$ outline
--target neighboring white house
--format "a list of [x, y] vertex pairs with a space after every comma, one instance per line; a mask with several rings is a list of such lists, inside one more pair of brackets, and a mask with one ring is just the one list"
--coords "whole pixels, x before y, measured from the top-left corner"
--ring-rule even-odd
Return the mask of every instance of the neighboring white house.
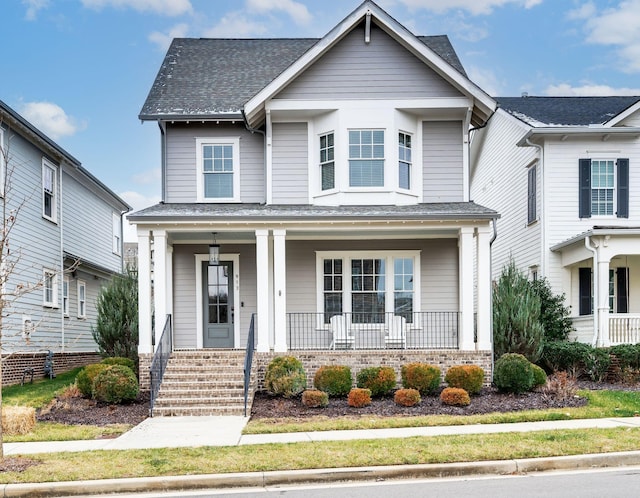
[[96, 320], [96, 301], [100, 288], [115, 274], [122, 272], [122, 213], [130, 209], [128, 205], [82, 166], [80, 162], [42, 133], [6, 104], [0, 100], [0, 146], [3, 152], [0, 164], [1, 205], [6, 206], [7, 217], [16, 216], [9, 237], [9, 254], [5, 253], [5, 263], [9, 273], [5, 288], [7, 295], [15, 289], [36, 288], [21, 296], [5, 310], [2, 325], [3, 354], [10, 352], [29, 353], [25, 355], [15, 355], [3, 365], [3, 383], [18, 381], [25, 366], [36, 365], [36, 375], [41, 375], [45, 349], [56, 353], [55, 362], [58, 370], [83, 362], [98, 350], [90, 329]]
[[640, 342], [640, 167], [640, 97], [521, 97], [517, 98], [496, 98], [500, 107], [485, 127], [473, 133], [471, 151], [471, 199], [500, 212], [497, 241], [493, 246], [493, 278], [497, 277], [510, 258], [533, 278], [546, 277], [555, 293], [565, 293], [576, 330], [575, 339], [599, 345]]
[[[173, 349], [245, 348], [251, 319], [255, 315], [258, 353], [317, 350], [319, 359], [333, 349], [399, 350], [448, 350], [450, 361], [482, 361], [490, 366], [490, 245], [497, 212], [469, 201], [469, 128], [483, 125], [495, 109], [495, 101], [468, 79], [446, 36], [416, 37], [374, 3], [367, 0], [321, 39], [174, 39], [139, 116], [141, 120], [159, 122], [162, 147], [163, 202], [128, 216], [138, 229], [140, 304], [140, 355], [148, 360], [159, 340], [167, 314], [173, 317]], [[150, 240], [154, 249], [154, 301], [150, 299]], [[209, 264], [210, 246], [221, 254]], [[155, 312], [155, 333], [152, 329], [152, 308]]]

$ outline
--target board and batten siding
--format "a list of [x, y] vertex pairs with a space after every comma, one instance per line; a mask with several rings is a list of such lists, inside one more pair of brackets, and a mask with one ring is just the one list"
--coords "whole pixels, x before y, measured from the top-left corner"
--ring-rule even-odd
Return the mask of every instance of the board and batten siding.
[[309, 100], [408, 98], [460, 97], [462, 94], [434, 71], [372, 23], [371, 30], [371, 40], [369, 44], [364, 43], [364, 22], [356, 27], [295, 80], [277, 95], [275, 99], [305, 99]]
[[423, 188], [424, 202], [460, 202], [464, 200], [463, 162], [462, 121], [424, 121], [423, 126], [422, 146], [423, 150]]
[[193, 124], [177, 124], [167, 126], [166, 145], [165, 184], [166, 185], [165, 202], [170, 203], [190, 203], [197, 202], [197, 189], [196, 184], [200, 166], [196, 164], [196, 138], [235, 138], [240, 137], [240, 201], [247, 203], [260, 203], [265, 201], [264, 172], [264, 141], [261, 134], [252, 134], [240, 123], [233, 125], [222, 124], [218, 125]]
[[307, 123], [274, 123], [272, 130], [272, 186], [273, 204], [309, 204], [309, 193], [308, 142], [308, 128]]

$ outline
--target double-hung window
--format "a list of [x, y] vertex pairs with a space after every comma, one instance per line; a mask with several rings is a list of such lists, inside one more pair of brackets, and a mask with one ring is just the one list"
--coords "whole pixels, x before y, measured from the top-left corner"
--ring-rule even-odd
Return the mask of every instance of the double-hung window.
[[55, 222], [56, 218], [57, 192], [56, 169], [52, 164], [45, 160], [43, 160], [42, 167], [42, 186], [43, 216], [45, 218]]
[[197, 176], [198, 200], [204, 202], [236, 202], [240, 200], [239, 189], [239, 139], [207, 138], [201, 138], [195, 140], [197, 145], [196, 159], [198, 171]]
[[57, 281], [56, 272], [48, 269], [43, 269], [43, 278], [42, 282], [43, 290], [43, 306], [54, 307], [58, 306], [57, 287]]
[[63, 315], [66, 317], [70, 316], [69, 315], [69, 279], [68, 277], [64, 277], [63, 282], [62, 304], [63, 310]]
[[321, 188], [323, 191], [335, 188], [335, 170], [334, 147], [334, 133], [332, 132], [319, 136], [320, 144], [320, 162], [321, 184]]
[[384, 139], [384, 130], [362, 129], [364, 130], [349, 130], [349, 183], [350, 187], [384, 187], [384, 157], [385, 152]]
[[591, 210], [592, 216], [612, 216], [614, 213], [614, 180], [615, 176], [614, 169], [614, 162], [611, 160], [591, 160]]
[[617, 159], [579, 159], [579, 217], [588, 218], [592, 216], [598, 216], [628, 218], [629, 214], [629, 159], [621, 158]]
[[399, 187], [403, 189], [411, 189], [411, 169], [412, 159], [411, 146], [412, 148], [411, 139], [411, 135], [399, 131], [399, 145], [398, 143], [399, 161], [398, 167], [399, 169]]
[[122, 235], [122, 219], [120, 215], [112, 212], [112, 252], [117, 255], [121, 255]]
[[331, 317], [342, 313], [343, 309], [343, 263], [342, 259], [323, 259], [323, 305], [324, 319], [325, 323], [329, 323]]
[[528, 175], [528, 184], [527, 207], [527, 222], [530, 224], [537, 220], [537, 166], [533, 164], [528, 170], [527, 177]]
[[77, 285], [77, 314], [78, 318], [86, 318], [86, 284], [84, 281], [78, 280]]

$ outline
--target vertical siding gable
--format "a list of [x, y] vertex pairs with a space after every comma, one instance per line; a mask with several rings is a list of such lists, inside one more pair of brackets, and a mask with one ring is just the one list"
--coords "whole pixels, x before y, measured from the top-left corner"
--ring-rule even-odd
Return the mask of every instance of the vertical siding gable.
[[461, 93], [435, 72], [374, 24], [371, 27], [371, 40], [369, 44], [364, 44], [364, 23], [361, 23], [274, 98], [281, 99], [347, 99], [460, 97]]
[[308, 140], [307, 123], [273, 123], [272, 143], [273, 157], [272, 171], [273, 203], [278, 204], [308, 204], [309, 195], [308, 164]]
[[464, 200], [463, 184], [463, 160], [462, 125], [461, 121], [424, 121], [423, 126], [423, 137], [422, 141], [423, 153], [423, 182], [424, 202], [460, 202]]

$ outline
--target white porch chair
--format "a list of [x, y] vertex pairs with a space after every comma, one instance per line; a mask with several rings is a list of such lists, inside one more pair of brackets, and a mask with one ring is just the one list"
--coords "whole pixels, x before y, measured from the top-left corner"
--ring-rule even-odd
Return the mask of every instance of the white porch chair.
[[349, 328], [346, 322], [346, 317], [343, 315], [335, 315], [330, 318], [330, 328], [333, 338], [331, 344], [331, 349], [343, 349], [352, 348], [354, 344], [354, 337], [349, 334]]
[[388, 348], [406, 348], [406, 320], [404, 316], [394, 315], [387, 320], [387, 333], [385, 337], [385, 346]]

